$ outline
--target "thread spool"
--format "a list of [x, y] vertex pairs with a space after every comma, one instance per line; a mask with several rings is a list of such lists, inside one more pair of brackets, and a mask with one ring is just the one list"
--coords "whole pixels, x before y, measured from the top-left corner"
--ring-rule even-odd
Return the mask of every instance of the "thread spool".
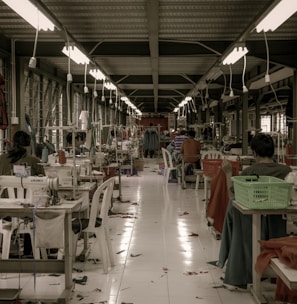
[[46, 147], [44, 149], [43, 147], [42, 154], [41, 162], [46, 163], [48, 162], [48, 150]]
[[58, 152], [58, 160], [60, 164], [64, 164], [66, 163], [66, 159], [65, 152], [66, 151], [60, 150]]

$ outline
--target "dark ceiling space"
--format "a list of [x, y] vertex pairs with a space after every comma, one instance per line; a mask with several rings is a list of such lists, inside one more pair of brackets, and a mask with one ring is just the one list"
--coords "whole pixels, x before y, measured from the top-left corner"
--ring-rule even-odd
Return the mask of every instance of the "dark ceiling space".
[[[143, 113], [163, 113], [170, 112], [187, 96], [193, 96], [199, 105], [206, 94], [209, 101], [216, 100], [220, 101], [223, 93], [228, 94], [230, 75], [230, 68], [221, 64], [222, 58], [235, 42], [245, 42], [249, 51], [246, 62], [245, 81], [248, 88], [254, 82], [264, 77], [267, 63], [267, 51], [263, 33], [257, 34], [254, 29], [256, 24], [267, 11], [279, 1], [263, 0], [110, 0], [104, 1], [52, 0], [31, 0], [48, 13], [59, 29], [52, 32], [39, 32], [36, 54], [39, 65], [53, 65], [66, 80], [68, 59], [61, 51], [67, 40], [77, 43], [93, 61], [87, 68], [98, 66], [118, 88], [121, 95], [126, 95]], [[269, 65], [270, 73], [276, 72], [288, 67], [295, 70], [297, 57], [297, 18], [296, 13], [275, 31], [266, 33], [269, 50]], [[15, 40], [16, 54], [29, 59], [32, 55], [35, 36], [35, 30], [0, 0], [0, 23], [1, 47], [10, 51], [11, 40]], [[232, 65], [232, 87], [236, 95], [242, 94], [242, 86], [243, 60], [239, 60], [236, 64]], [[73, 76], [73, 83], [79, 86], [84, 86], [85, 66], [71, 63], [71, 72]], [[214, 80], [208, 80], [207, 75], [214, 67], [219, 67], [223, 74]], [[89, 88], [93, 86], [93, 78], [88, 75], [87, 80]], [[257, 84], [256, 89], [260, 91], [264, 85]], [[272, 100], [263, 94], [263, 101]], [[286, 69], [281, 77], [287, 77], [286, 71], [290, 74]], [[291, 90], [282, 90], [287, 93]]]

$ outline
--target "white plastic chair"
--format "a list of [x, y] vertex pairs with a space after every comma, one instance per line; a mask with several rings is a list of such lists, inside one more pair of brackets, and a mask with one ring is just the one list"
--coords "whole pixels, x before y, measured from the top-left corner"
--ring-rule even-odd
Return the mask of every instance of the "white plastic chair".
[[172, 157], [170, 153], [167, 149], [163, 148], [162, 147], [162, 152], [164, 164], [165, 165], [164, 170], [164, 184], [169, 182], [170, 173], [173, 171], [176, 171], [177, 173], [177, 167], [174, 166], [173, 163]]
[[[202, 154], [202, 159], [222, 159], [223, 157], [223, 156], [222, 152], [215, 150], [209, 150]], [[203, 176], [204, 182], [204, 197], [206, 204], [208, 200], [209, 185], [211, 181], [211, 177], [207, 176], [203, 174]], [[203, 163], [201, 160], [201, 166], [202, 174], [203, 172]], [[196, 181], [196, 188], [197, 186], [197, 180]], [[197, 178], [201, 176], [199, 176], [197, 175]], [[198, 180], [198, 184], [199, 186], [199, 182]]]
[[[114, 266], [114, 260], [111, 242], [109, 234], [108, 217], [108, 213], [110, 209], [111, 205], [113, 188], [114, 188], [114, 178], [109, 178], [97, 188], [93, 196], [91, 206], [90, 214], [89, 219], [78, 219], [73, 222], [73, 229], [74, 233], [77, 232], [74, 236], [74, 243], [75, 249], [77, 242], [78, 232], [85, 232], [92, 233], [96, 235], [96, 239], [99, 243], [104, 272], [107, 273], [109, 264], [110, 262], [110, 266]], [[103, 197], [101, 201], [101, 194], [103, 194]]]

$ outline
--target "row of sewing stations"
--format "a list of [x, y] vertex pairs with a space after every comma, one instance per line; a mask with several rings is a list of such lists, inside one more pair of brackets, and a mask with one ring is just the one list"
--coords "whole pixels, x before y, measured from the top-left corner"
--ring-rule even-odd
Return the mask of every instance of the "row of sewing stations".
[[[200, 184], [203, 184], [204, 192], [203, 199], [205, 202], [205, 216], [206, 222], [214, 236], [219, 240], [223, 227], [223, 221], [219, 220], [217, 222], [213, 219], [216, 217], [223, 219], [222, 213], [227, 211], [217, 206], [223, 204], [224, 194], [221, 189], [217, 190], [220, 194], [216, 201], [214, 192], [217, 187], [217, 180], [212, 183], [218, 174], [218, 170], [223, 168], [225, 160], [229, 161], [232, 167], [232, 171], [225, 171], [224, 177], [227, 181], [226, 186], [230, 188], [230, 182], [232, 179], [236, 186], [239, 184], [242, 197], [240, 200], [236, 195], [240, 191], [235, 189], [235, 197], [233, 204], [242, 214], [248, 215], [252, 215], [252, 255], [253, 265], [256, 265], [259, 256], [261, 251], [261, 246], [259, 242], [261, 238], [261, 216], [272, 214], [280, 214], [287, 217], [288, 234], [296, 235], [297, 215], [297, 166], [291, 166], [292, 171], [286, 182], [291, 183], [290, 187], [280, 187], [283, 185], [263, 183], [263, 186], [268, 188], [266, 195], [274, 195], [279, 198], [281, 196], [275, 192], [280, 192], [285, 198], [276, 203], [277, 198], [273, 199], [267, 204], [263, 204], [262, 208], [260, 204], [252, 204], [246, 203], [256, 196], [260, 197], [261, 189], [249, 184], [247, 188], [245, 180], [243, 184], [237, 177], [244, 168], [250, 166], [254, 161], [253, 156], [242, 156], [241, 151], [237, 150], [224, 155], [221, 151], [211, 150], [201, 151], [201, 169], [194, 171], [194, 175], [187, 178], [184, 174], [185, 170], [182, 171], [182, 178], [181, 185], [184, 190], [188, 181], [196, 183], [196, 191]], [[271, 258], [269, 264], [268, 275], [276, 274], [281, 279], [283, 283], [289, 290], [297, 291], [297, 270], [287, 266], [277, 258]], [[270, 292], [262, 283], [261, 277], [254, 266], [253, 271], [253, 281], [251, 291], [257, 304], [270, 303]], [[183, 163], [183, 169], [185, 164]], [[276, 188], [276, 190], [271, 189]]]
[[[0, 274], [3, 278], [9, 273], [33, 273], [36, 278], [38, 273], [56, 273], [65, 275], [65, 285], [63, 294], [54, 295], [52, 301], [69, 302], [74, 284], [72, 279], [73, 263], [76, 260], [84, 261], [89, 253], [88, 232], [83, 232], [83, 251], [76, 253], [76, 244], [73, 232], [74, 219], [85, 219], [90, 217], [92, 199], [96, 194], [98, 188], [109, 181], [112, 185], [110, 204], [108, 211], [112, 208], [112, 204], [115, 199], [121, 201], [121, 175], [128, 172], [132, 174], [135, 155], [132, 150], [137, 148], [130, 141], [126, 140], [102, 146], [99, 151], [91, 155], [84, 154], [76, 155], [70, 150], [63, 150], [47, 156], [45, 161], [39, 164], [44, 167], [45, 176], [29, 176], [26, 166], [15, 166], [13, 176], [0, 176], [0, 190], [8, 193], [8, 198], [0, 198], [0, 243], [2, 241], [2, 257], [0, 261]], [[33, 258], [25, 258], [20, 255], [10, 255], [13, 234], [16, 232], [19, 236], [26, 233], [30, 235], [33, 254]], [[22, 299], [21, 286], [8, 286], [4, 289], [0, 289], [0, 300]], [[26, 295], [25, 300], [42, 301], [46, 299], [38, 299], [33, 291], [32, 295]], [[49, 257], [52, 248], [59, 249], [56, 258]], [[113, 199], [113, 189], [118, 190], [119, 196]], [[104, 271], [107, 272], [107, 263], [103, 262]], [[81, 221], [78, 222], [78, 231], [81, 227]], [[109, 259], [112, 264], [111, 253]], [[11, 219], [6, 221], [7, 216]]]

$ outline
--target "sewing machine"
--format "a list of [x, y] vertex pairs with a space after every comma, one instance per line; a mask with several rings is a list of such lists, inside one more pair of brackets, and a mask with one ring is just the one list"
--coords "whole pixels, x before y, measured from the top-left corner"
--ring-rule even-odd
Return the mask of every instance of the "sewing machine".
[[57, 201], [53, 198], [56, 197], [55, 192], [58, 188], [58, 177], [51, 177], [43, 176], [45, 177], [31, 176], [26, 177], [12, 176], [6, 176], [2, 175], [4, 176], [0, 176], [0, 195], [5, 189], [8, 191], [9, 197], [23, 198], [28, 199], [28, 204], [37, 204], [42, 205], [53, 204]]
[[78, 185], [79, 181], [80, 173], [80, 165], [76, 165], [76, 174], [75, 176], [73, 167], [74, 169], [73, 163], [67, 163], [62, 165], [58, 163], [54, 163], [56, 164], [45, 165], [44, 168], [46, 176], [47, 176], [51, 178], [58, 178], [58, 187], [63, 187], [74, 186]]

